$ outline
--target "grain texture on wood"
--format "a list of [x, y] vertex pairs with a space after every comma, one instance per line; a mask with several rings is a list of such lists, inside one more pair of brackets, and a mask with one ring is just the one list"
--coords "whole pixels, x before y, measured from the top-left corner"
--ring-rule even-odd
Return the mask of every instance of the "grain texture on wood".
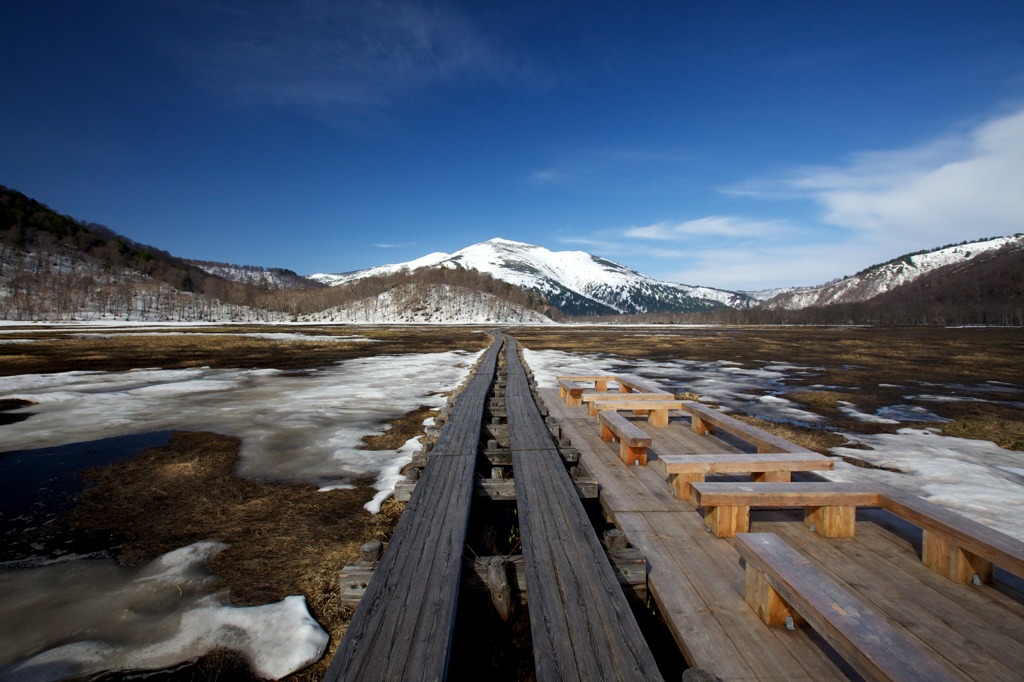
[[600, 542], [575, 491], [547, 427], [536, 406], [523, 365], [517, 355], [515, 340], [507, 341], [506, 362], [508, 370], [507, 399], [509, 427], [517, 490], [517, 502], [527, 586], [530, 596], [530, 620], [537, 680], [657, 680], [661, 677]]
[[463, 562], [462, 557], [468, 519], [484, 403], [493, 379], [502, 340], [496, 339], [459, 395], [408, 504], [382, 556], [326, 674], [324, 680], [441, 680], [446, 675]]
[[[791, 610], [797, 612], [862, 675], [869, 680], [962, 680], [938, 660], [937, 654], [912, 636], [895, 627], [774, 534], [737, 534], [735, 548], [747, 563], [747, 599], [769, 625], [781, 625]], [[751, 571], [757, 576], [750, 579]]]

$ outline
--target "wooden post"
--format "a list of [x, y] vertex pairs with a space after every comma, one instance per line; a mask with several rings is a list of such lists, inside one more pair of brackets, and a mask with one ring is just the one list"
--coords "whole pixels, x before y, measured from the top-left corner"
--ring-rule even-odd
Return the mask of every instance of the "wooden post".
[[707, 508], [705, 515], [705, 523], [710, 532], [717, 537], [724, 538], [733, 537], [738, 533], [749, 532], [749, 515], [750, 507], [746, 505], [729, 505], [727, 506], [716, 506]]
[[360, 558], [362, 562], [370, 564], [375, 563], [380, 557], [383, 551], [383, 544], [379, 541], [371, 541], [362, 545], [360, 549]]
[[504, 558], [499, 555], [489, 558], [487, 570], [489, 587], [492, 601], [501, 619], [507, 621], [511, 613], [511, 590]]
[[621, 530], [615, 529], [610, 529], [604, 533], [604, 542], [607, 548], [612, 551], [616, 551], [625, 549], [627, 545], [627, 539], [625, 535]]
[[747, 560], [745, 574], [745, 585], [744, 596], [746, 601], [755, 611], [764, 623], [772, 627], [780, 627], [786, 625], [786, 618], [792, 618], [795, 625], [798, 616], [766, 579], [765, 573]]
[[855, 536], [856, 516], [856, 506], [808, 506], [805, 510], [805, 525], [816, 533], [829, 538], [851, 537]]
[[772, 482], [791, 482], [791, 472], [787, 471], [768, 471], [766, 472], [752, 472], [751, 476], [753, 482], [763, 483]]
[[646, 446], [636, 447], [630, 446], [625, 442], [620, 442], [620, 458], [625, 464], [630, 465], [647, 466], [647, 450]]
[[705, 481], [705, 473], [686, 473], [684, 474], [674, 474], [670, 475], [670, 486], [676, 499], [683, 500], [695, 503], [695, 492], [691, 484]]
[[971, 584], [976, 574], [980, 583], [992, 583], [992, 563], [962, 549], [954, 540], [942, 534], [925, 528], [923, 532], [922, 549], [922, 564], [953, 581], [962, 584]]
[[596, 379], [595, 382], [595, 391], [602, 392], [607, 392], [608, 387], [608, 383], [607, 379]]
[[714, 428], [710, 423], [706, 422], [696, 415], [691, 415], [691, 430], [701, 435], [714, 435]]
[[657, 409], [649, 411], [649, 415], [648, 422], [654, 426], [667, 426], [669, 423], [668, 409]]

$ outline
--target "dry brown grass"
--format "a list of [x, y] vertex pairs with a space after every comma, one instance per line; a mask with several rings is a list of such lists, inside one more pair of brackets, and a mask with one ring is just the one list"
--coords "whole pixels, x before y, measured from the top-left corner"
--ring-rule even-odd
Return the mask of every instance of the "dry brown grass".
[[[178, 433], [166, 447], [154, 448], [131, 460], [87, 474], [95, 485], [83, 495], [82, 504], [70, 515], [69, 523], [79, 531], [110, 530], [125, 540], [118, 559], [127, 564], [143, 563], [174, 549], [201, 540], [216, 540], [231, 545], [209, 563], [222, 586], [228, 589], [231, 603], [253, 606], [276, 601], [294, 593], [305, 595], [312, 614], [331, 635], [331, 650], [317, 666], [296, 675], [296, 679], [320, 679], [351, 616], [351, 610], [340, 605], [339, 572], [343, 565], [357, 558], [360, 545], [371, 540], [387, 540], [405, 506], [392, 500], [385, 503], [380, 514], [371, 515], [361, 507], [375, 492], [368, 488], [319, 492], [311, 485], [251, 480], [233, 476], [240, 442], [235, 438], [209, 433]], [[426, 411], [420, 410], [393, 422], [389, 435], [403, 443], [419, 429]], [[225, 665], [222, 653], [200, 664], [202, 668]], [[374, 445], [388, 447], [382, 440]]]
[[301, 333], [312, 335], [357, 336], [373, 339], [372, 343], [359, 341], [291, 340], [252, 338], [238, 335], [247, 332], [265, 333], [281, 332], [281, 327], [196, 328], [186, 335], [147, 335], [143, 332], [124, 332], [110, 338], [95, 337], [75, 338], [72, 334], [34, 329], [10, 334], [6, 338], [33, 339], [32, 343], [0, 344], [0, 376], [30, 373], [62, 372], [75, 370], [120, 371], [141, 367], [159, 367], [167, 369], [198, 367], [303, 369], [319, 367], [344, 359], [391, 354], [438, 352], [454, 350], [476, 351], [487, 346], [490, 340], [482, 329], [455, 327], [408, 327], [355, 328], [330, 326], [326, 327], [301, 327]]
[[[366, 488], [319, 493], [311, 486], [240, 479], [232, 475], [239, 441], [215, 434], [177, 434], [169, 445], [94, 474], [98, 486], [90, 490], [72, 520], [81, 529], [109, 529], [126, 539], [121, 560], [141, 563], [172, 549], [206, 538], [231, 544], [211, 565], [236, 604], [262, 604], [293, 594], [305, 594], [313, 614], [331, 635], [330, 651], [317, 665], [296, 675], [295, 679], [321, 679], [352, 613], [339, 604], [338, 573], [365, 541], [388, 538], [404, 505], [389, 500], [375, 517], [361, 508], [374, 492]], [[845, 429], [879, 429], [842, 419], [836, 402], [847, 399], [866, 410], [899, 402], [905, 393], [921, 392], [918, 382], [974, 384], [990, 380], [1024, 385], [1024, 335], [1018, 330], [740, 328], [643, 330], [607, 328], [592, 330], [561, 327], [519, 330], [515, 334], [524, 348], [615, 354], [656, 359], [733, 360], [751, 368], [772, 360], [822, 368], [818, 376], [792, 381], [793, 391], [787, 395]], [[371, 336], [377, 343], [286, 342], [225, 335], [129, 337], [75, 340], [33, 330], [24, 334], [42, 339], [32, 344], [0, 344], [0, 375], [89, 369], [116, 370], [153, 366], [172, 368], [197, 366], [303, 368], [321, 366], [341, 359], [383, 354], [483, 348], [489, 340], [480, 328], [324, 328], [304, 328], [308, 333]], [[1024, 410], [984, 403], [949, 403], [930, 407], [955, 421], [940, 426], [947, 434], [992, 440], [1003, 446], [1024, 450]], [[843, 442], [843, 437], [829, 431], [740, 418], [820, 453]], [[418, 432], [430, 412], [422, 408], [394, 422], [388, 433], [363, 439], [368, 448], [393, 449]], [[209, 679], [217, 679], [217, 670], [237, 668], [236, 659], [219, 653], [208, 660]], [[813, 382], [851, 389], [811, 389]], [[255, 328], [249, 331], [275, 331], [281, 328]]]
[[[1024, 333], [1015, 328], [983, 328], [753, 327], [689, 328], [655, 327], [644, 329], [532, 327], [515, 332], [522, 346], [535, 350], [552, 349], [574, 352], [610, 353], [627, 357], [664, 360], [680, 359], [702, 361], [731, 360], [751, 369], [770, 361], [820, 368], [812, 377], [794, 377], [785, 396], [828, 418], [830, 428], [853, 432], [892, 431], [915, 423], [896, 425], [867, 424], [845, 416], [838, 410], [837, 401], [850, 401], [867, 413], [884, 406], [907, 402], [906, 395], [924, 392], [948, 395], [966, 392], [936, 386], [922, 387], [922, 383], [975, 385], [994, 380], [1024, 386]], [[926, 408], [954, 421], [943, 424], [928, 423], [947, 434], [990, 440], [1006, 448], [1024, 450], [1024, 410], [1010, 406], [970, 402], [926, 403]], [[793, 440], [816, 443], [817, 451], [836, 445], [837, 436], [826, 431], [785, 426], [750, 419], [755, 425]], [[836, 388], [811, 388], [811, 384], [825, 384]]]

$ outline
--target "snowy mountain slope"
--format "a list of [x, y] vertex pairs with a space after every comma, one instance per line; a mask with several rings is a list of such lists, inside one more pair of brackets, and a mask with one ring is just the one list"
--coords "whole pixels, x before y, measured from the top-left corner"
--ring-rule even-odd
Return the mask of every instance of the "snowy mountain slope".
[[503, 324], [543, 324], [553, 322], [546, 316], [490, 294], [452, 285], [405, 285], [345, 305], [302, 316], [300, 321], [387, 324], [399, 324], [418, 323], [441, 324], [451, 323], [462, 324], [482, 323]]
[[242, 266], [230, 264], [196, 260], [187, 260], [188, 263], [197, 267], [207, 273], [227, 280], [256, 286], [266, 289], [276, 290], [301, 288], [317, 285], [306, 278], [300, 276], [292, 271], [281, 268], [269, 268], [258, 266]]
[[[832, 304], [862, 302], [878, 296], [945, 266], [968, 262], [980, 256], [1005, 248], [1024, 248], [1024, 235], [987, 239], [906, 255], [869, 268], [851, 276], [816, 287], [797, 288], [777, 294], [764, 301], [763, 306], [771, 308], [798, 309], [814, 306], [823, 306]], [[753, 297], [761, 298], [758, 292], [752, 292]]]
[[580, 251], [552, 251], [538, 246], [497, 238], [464, 248], [452, 254], [434, 253], [406, 263], [387, 265], [339, 275], [315, 274], [310, 279], [334, 285], [365, 277], [392, 273], [405, 268], [435, 267], [475, 269], [516, 286], [536, 291], [568, 315], [695, 311], [723, 307], [748, 307], [754, 300], [747, 295], [705, 287], [697, 287], [655, 280], [614, 262]]

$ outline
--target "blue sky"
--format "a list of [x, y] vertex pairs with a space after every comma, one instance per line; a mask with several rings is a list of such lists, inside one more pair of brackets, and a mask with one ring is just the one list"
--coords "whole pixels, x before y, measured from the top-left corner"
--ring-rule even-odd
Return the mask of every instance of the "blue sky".
[[346, 271], [455, 249], [496, 236], [562, 249], [584, 249], [662, 279], [734, 289], [817, 284], [910, 251], [976, 238], [1024, 232], [1024, 2], [875, 1], [475, 2], [184, 0], [7, 0], [0, 31], [0, 181], [60, 210], [186, 257], [289, 268], [301, 273]]

